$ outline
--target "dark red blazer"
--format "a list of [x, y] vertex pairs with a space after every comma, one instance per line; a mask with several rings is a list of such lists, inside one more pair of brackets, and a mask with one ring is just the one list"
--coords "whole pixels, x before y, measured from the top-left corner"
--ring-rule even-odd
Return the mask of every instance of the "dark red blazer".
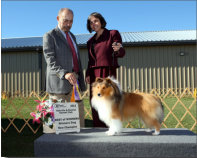
[[123, 57], [125, 55], [125, 51], [124, 48], [120, 48], [119, 52], [116, 52], [113, 60], [113, 54], [114, 52], [112, 47], [112, 43], [114, 42], [118, 42], [122, 44], [122, 40], [120, 34], [117, 30], [110, 30], [104, 29], [103, 33], [102, 34], [95, 42], [94, 50], [95, 54], [95, 55], [92, 53], [91, 48], [93, 42], [96, 36], [96, 34], [91, 38], [89, 39], [87, 43], [88, 55], [89, 59], [88, 66], [86, 74], [86, 76], [88, 76], [90, 67], [91, 68], [97, 68], [105, 66], [109, 67], [113, 67], [115, 68], [119, 67], [117, 58], [119, 57]]

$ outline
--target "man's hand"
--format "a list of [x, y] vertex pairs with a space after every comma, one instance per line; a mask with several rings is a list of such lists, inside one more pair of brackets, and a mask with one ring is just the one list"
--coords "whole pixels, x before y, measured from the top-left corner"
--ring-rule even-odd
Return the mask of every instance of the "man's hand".
[[75, 73], [68, 73], [65, 75], [65, 79], [67, 79], [70, 83], [71, 85], [75, 85], [77, 82], [77, 80], [74, 74]]

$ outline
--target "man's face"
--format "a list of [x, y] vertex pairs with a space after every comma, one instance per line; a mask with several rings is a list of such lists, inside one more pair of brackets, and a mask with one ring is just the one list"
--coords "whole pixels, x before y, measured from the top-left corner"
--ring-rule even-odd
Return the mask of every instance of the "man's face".
[[61, 30], [65, 32], [67, 32], [71, 29], [73, 22], [73, 14], [69, 11], [66, 10], [61, 13], [60, 14], [57, 18], [58, 22], [58, 24]]

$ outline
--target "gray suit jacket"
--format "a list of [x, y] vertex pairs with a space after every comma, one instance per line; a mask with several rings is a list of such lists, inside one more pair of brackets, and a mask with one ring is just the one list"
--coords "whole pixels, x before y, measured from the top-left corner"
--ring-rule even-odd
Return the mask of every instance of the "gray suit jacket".
[[[62, 34], [58, 27], [56, 27], [56, 28], [46, 33], [43, 37], [43, 51], [45, 59], [47, 64], [46, 77], [46, 90], [48, 93], [61, 94], [69, 93], [72, 89], [72, 85], [70, 84], [68, 80], [65, 79], [65, 74], [69, 72], [72, 72], [72, 53], [70, 48], [65, 38]], [[77, 45], [78, 53], [78, 58], [79, 66], [80, 70], [78, 74], [79, 88], [83, 91], [86, 89], [82, 69], [79, 50], [78, 46]], [[72, 37], [76, 44], [76, 39], [74, 35], [70, 32]]]

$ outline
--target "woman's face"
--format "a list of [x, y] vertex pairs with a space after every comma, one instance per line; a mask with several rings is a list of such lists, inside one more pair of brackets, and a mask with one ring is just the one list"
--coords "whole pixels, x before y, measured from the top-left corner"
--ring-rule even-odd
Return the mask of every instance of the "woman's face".
[[101, 23], [99, 19], [93, 16], [91, 16], [90, 19], [90, 26], [93, 31], [97, 32], [101, 30], [102, 28], [101, 27]]

